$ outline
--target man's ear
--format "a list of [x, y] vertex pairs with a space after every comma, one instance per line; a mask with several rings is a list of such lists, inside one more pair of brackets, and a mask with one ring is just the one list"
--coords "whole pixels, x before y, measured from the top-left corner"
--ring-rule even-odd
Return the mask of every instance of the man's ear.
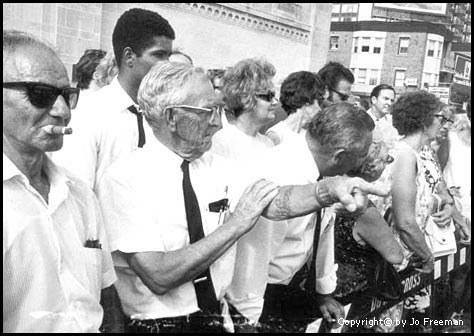
[[164, 111], [165, 120], [168, 127], [172, 132], [176, 131], [177, 127], [177, 114], [173, 108], [169, 108]]
[[374, 105], [377, 99], [377, 97], [373, 96], [370, 98], [371, 100], [372, 105]]
[[128, 67], [133, 67], [134, 64], [137, 57], [134, 51], [129, 47], [127, 47], [123, 49], [123, 55], [122, 60], [124, 64]]
[[330, 91], [328, 87], [326, 86], [324, 87], [324, 91], [323, 98], [325, 99], [329, 99], [330, 95]]
[[333, 155], [333, 159], [336, 164], [339, 164], [345, 160], [348, 154], [348, 153], [344, 148], [340, 148], [335, 151]]

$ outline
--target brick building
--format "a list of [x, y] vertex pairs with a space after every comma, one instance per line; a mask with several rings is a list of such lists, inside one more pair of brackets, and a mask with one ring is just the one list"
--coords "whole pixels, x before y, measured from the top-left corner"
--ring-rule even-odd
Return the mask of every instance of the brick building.
[[109, 3], [3, 3], [3, 28], [23, 30], [34, 34], [49, 41], [58, 48], [59, 55], [66, 65], [70, 75], [74, 64], [79, 60], [85, 50], [91, 48], [112, 50], [111, 37], [116, 20], [123, 12], [135, 6], [155, 11], [167, 19], [176, 31], [177, 38], [173, 44], [192, 56], [195, 64], [207, 68], [221, 68], [232, 65], [243, 58], [263, 56], [275, 65], [277, 72], [275, 81], [277, 85], [291, 72], [305, 69], [315, 71], [319, 70], [326, 62], [328, 46], [331, 4], [286, 3]]
[[[470, 4], [449, 4], [445, 3], [421, 4], [333, 3], [333, 7], [328, 60], [340, 62], [351, 69], [355, 78], [352, 92], [363, 97], [368, 97], [372, 89], [378, 84], [385, 83], [394, 86], [398, 94], [407, 90], [443, 86], [450, 86], [453, 92], [461, 90], [465, 93], [467, 88], [460, 88], [459, 85], [467, 86], [470, 91], [470, 43], [461, 44], [454, 42], [468, 37], [466, 32], [462, 36], [453, 34], [452, 16], [449, 12], [454, 8], [462, 8], [465, 13], [463, 22], [470, 33]], [[455, 51], [460, 48], [464, 51]]]

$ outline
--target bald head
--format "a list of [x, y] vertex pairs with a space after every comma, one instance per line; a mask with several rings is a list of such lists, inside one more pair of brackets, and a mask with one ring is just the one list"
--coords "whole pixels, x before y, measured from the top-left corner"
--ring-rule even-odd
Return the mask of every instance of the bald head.
[[3, 30], [3, 81], [32, 80], [28, 78], [40, 71], [38, 68], [43, 68], [41, 71], [49, 68], [48, 72], [60, 71], [54, 77], [60, 77], [67, 76], [66, 68], [57, 55], [52, 46], [30, 34], [14, 30]]

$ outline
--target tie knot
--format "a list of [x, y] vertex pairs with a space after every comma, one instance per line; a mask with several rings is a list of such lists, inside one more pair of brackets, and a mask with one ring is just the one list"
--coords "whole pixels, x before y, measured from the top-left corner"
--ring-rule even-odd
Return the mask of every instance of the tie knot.
[[186, 160], [183, 160], [182, 165], [181, 163], [181, 168], [183, 172], [188, 172], [189, 170], [189, 164], [190, 162]]
[[139, 113], [135, 106], [133, 105], [132, 105], [127, 108], [131, 113], [135, 114], [139, 114]]

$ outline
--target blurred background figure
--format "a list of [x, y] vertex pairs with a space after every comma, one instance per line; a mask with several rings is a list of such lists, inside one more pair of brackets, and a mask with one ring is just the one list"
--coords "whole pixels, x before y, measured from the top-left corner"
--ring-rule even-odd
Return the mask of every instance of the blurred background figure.
[[225, 73], [225, 69], [207, 69], [207, 75], [213, 85], [214, 91], [216, 95], [216, 99], [217, 103], [222, 105], [224, 110], [221, 115], [222, 121], [222, 127], [227, 127], [229, 118], [234, 119], [232, 114], [225, 105], [224, 100], [224, 96], [222, 91], [224, 83], [224, 79], [223, 78]]
[[314, 73], [306, 71], [301, 71], [290, 74], [283, 82], [280, 91], [280, 99], [281, 105], [287, 114], [287, 118], [268, 129], [265, 134], [273, 141], [275, 145], [280, 144], [288, 133], [299, 133], [306, 130], [309, 124], [312, 119], [320, 109], [320, 103], [324, 98], [324, 85], [318, 75]]
[[[77, 82], [77, 87], [83, 91], [88, 90], [92, 92], [97, 90], [104, 85], [102, 85], [97, 81], [98, 76], [96, 72], [97, 67], [106, 54], [106, 52], [102, 50], [98, 49], [87, 49], [84, 54], [73, 68], [73, 76]], [[81, 97], [83, 94], [81, 92]]]
[[118, 68], [113, 51], [109, 51], [100, 61], [99, 65], [98, 65], [94, 74], [96, 78], [97, 83], [102, 87], [111, 83], [112, 81], [118, 73]]
[[322, 68], [318, 72], [319, 77], [320, 77], [329, 93], [323, 103], [321, 107], [325, 107], [337, 102], [344, 101], [348, 101], [351, 95], [351, 89], [354, 82], [354, 77], [352, 73], [349, 69], [345, 67], [341, 64], [336, 62], [329, 62]]

